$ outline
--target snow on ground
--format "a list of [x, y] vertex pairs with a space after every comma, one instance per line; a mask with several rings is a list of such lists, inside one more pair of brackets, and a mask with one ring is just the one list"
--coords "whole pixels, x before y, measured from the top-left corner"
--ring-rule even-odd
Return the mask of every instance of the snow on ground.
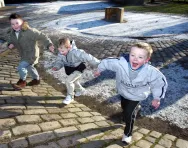
[[[34, 21], [39, 21], [45, 14], [46, 23], [40, 23], [42, 27], [47, 27], [46, 30], [53, 30], [54, 32], [71, 33], [77, 35], [95, 37], [104, 39], [104, 38], [116, 40], [117, 39], [122, 40], [133, 40], [127, 37], [143, 36], [150, 37], [159, 37], [154, 40], [163, 40], [164, 36], [168, 36], [164, 39], [178, 38], [176, 39], [188, 39], [188, 18], [183, 16], [154, 13], [134, 13], [125, 11], [124, 18], [127, 22], [125, 23], [113, 23], [104, 21], [104, 8], [112, 6], [112, 5], [105, 2], [95, 1], [66, 1], [62, 2], [58, 1], [59, 2], [45, 3], [34, 3], [18, 5], [19, 7], [19, 11], [26, 11], [33, 14], [24, 19], [32, 21], [32, 17], [35, 17]], [[167, 78], [169, 86], [166, 96], [157, 112], [147, 105], [151, 103], [151, 98], [148, 99], [142, 102], [142, 115], [147, 116], [152, 118], [157, 117], [171, 122], [182, 128], [188, 128], [188, 122], [187, 118], [188, 110], [188, 70], [183, 69], [180, 65], [174, 63], [169, 65], [168, 64], [168, 69], [161, 69], [161, 70]], [[87, 69], [84, 73], [81, 81], [83, 86], [87, 88], [85, 95], [96, 97], [101, 101], [106, 101], [119, 109], [119, 99], [116, 95], [114, 73], [110, 72], [104, 72], [99, 78], [94, 78], [91, 70]], [[62, 82], [67, 77], [64, 73], [64, 69], [55, 72], [50, 70], [51, 65], [57, 56], [45, 51], [46, 60], [42, 61], [47, 71]], [[51, 16], [55, 16], [59, 16], [59, 18], [49, 22]], [[49, 17], [46, 17], [48, 13]], [[102, 11], [97, 11], [101, 9]]]

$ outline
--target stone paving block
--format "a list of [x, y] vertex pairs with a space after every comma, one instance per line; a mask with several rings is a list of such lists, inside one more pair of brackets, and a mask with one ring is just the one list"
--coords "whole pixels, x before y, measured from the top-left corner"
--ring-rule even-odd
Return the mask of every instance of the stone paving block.
[[137, 131], [145, 135], [149, 133], [150, 131], [148, 129], [142, 128]]
[[6, 118], [8, 119], [0, 119], [0, 129], [2, 129], [14, 126], [16, 124], [15, 120], [11, 118]]
[[176, 142], [176, 147], [181, 148], [188, 148], [188, 141], [182, 139], [178, 139]]
[[59, 121], [63, 126], [67, 126], [76, 125], [78, 124], [78, 121], [75, 119], [63, 119]]
[[97, 121], [99, 122], [95, 122], [95, 124], [101, 127], [105, 127], [110, 126], [106, 121]]
[[[9, 84], [11, 82], [8, 80], [0, 80], [0, 83], [3, 84]], [[3, 92], [1, 93], [6, 95], [6, 93], [5, 91], [1, 91]], [[7, 93], [9, 95], [11, 93]]]
[[101, 138], [99, 139], [105, 141], [107, 143], [109, 143], [113, 141], [119, 139], [117, 137], [111, 134], [106, 134], [108, 135], [105, 135]]
[[46, 145], [40, 145], [33, 148], [62, 148], [54, 142], [51, 142]]
[[156, 139], [157, 138], [155, 138], [148, 136], [144, 138], [146, 139], [146, 140], [152, 143], [155, 143]]
[[59, 100], [55, 99], [57, 100], [46, 100], [46, 103], [49, 104], [62, 104], [62, 100]]
[[142, 148], [150, 148], [152, 145], [153, 144], [145, 140], [141, 140], [137, 142], [136, 145], [137, 146], [141, 147]]
[[74, 104], [74, 106], [79, 108], [86, 107], [84, 104]]
[[90, 112], [92, 115], [97, 116], [101, 116], [101, 114], [97, 112]]
[[5, 100], [0, 100], [0, 104], [5, 104]]
[[97, 140], [93, 140], [89, 142], [81, 145], [78, 147], [83, 148], [99, 148], [103, 146], [104, 144], [105, 146], [105, 142], [103, 141]]
[[74, 108], [75, 107], [74, 103], [75, 101], [72, 102], [72, 103], [65, 106], [63, 108], [67, 109], [70, 108]]
[[42, 104], [34, 103], [32, 104], [25, 105], [27, 106], [25, 107], [29, 110], [30, 109], [44, 109], [45, 108]]
[[8, 145], [6, 144], [0, 144], [0, 148], [8, 148]]
[[25, 102], [22, 98], [18, 99], [17, 98], [13, 98], [11, 99], [6, 99], [6, 102], [9, 104], [24, 104]]
[[29, 143], [32, 145], [45, 142], [49, 142], [48, 141], [56, 138], [53, 132], [54, 131], [47, 131], [49, 132], [45, 132], [32, 135], [28, 136]]
[[13, 133], [15, 136], [19, 136], [25, 134], [32, 134], [38, 132], [42, 131], [41, 130], [39, 126], [35, 124], [29, 124], [27, 125], [23, 125], [15, 127], [12, 129]]
[[39, 115], [20, 115], [22, 116], [17, 116], [16, 118], [19, 123], [38, 123], [42, 121]]
[[89, 117], [94, 116], [88, 112], [76, 112], [78, 113], [74, 113], [76, 114], [80, 117]]
[[59, 120], [63, 118], [57, 114], [44, 114], [46, 115], [41, 115], [41, 118], [46, 121], [48, 121]]
[[28, 143], [26, 139], [24, 138], [21, 138], [11, 141], [9, 145], [12, 147], [10, 148], [24, 148], [28, 147]]
[[87, 107], [81, 107], [81, 110], [84, 111], [91, 111], [91, 109]]
[[59, 122], [57, 121], [50, 121], [52, 122], [48, 122], [40, 123], [39, 125], [43, 131], [48, 131], [60, 128], [61, 126]]
[[84, 123], [88, 123], [93, 122], [95, 121], [91, 118], [87, 117], [85, 118], [77, 118], [78, 121], [83, 124]]
[[3, 130], [5, 131], [1, 131], [3, 132], [1, 136], [0, 137], [0, 141], [3, 140], [11, 139], [12, 135], [10, 130]]
[[122, 147], [116, 144], [113, 144], [106, 147], [107, 148], [122, 148]]
[[79, 130], [83, 131], [91, 129], [95, 129], [99, 127], [95, 124], [93, 123], [87, 123], [89, 124], [77, 125], [78, 129], [81, 129]]
[[150, 134], [150, 136], [152, 136], [156, 138], [159, 138], [162, 134], [158, 132], [154, 131], [153, 130]]
[[[15, 96], [22, 96], [22, 93], [18, 91], [2, 91], [2, 95], [6, 95]], [[2, 83], [1, 81], [0, 83]], [[10, 82], [9, 81], [9, 83], [10, 83]]]
[[112, 131], [111, 134], [112, 134], [117, 137], [122, 137], [122, 136], [124, 132], [124, 130], [120, 128], [117, 129]]
[[141, 148], [139, 147], [132, 145], [134, 146], [129, 147], [132, 148]]
[[47, 114], [48, 112], [44, 109], [32, 109], [30, 110], [24, 110], [24, 113], [27, 114]]
[[166, 148], [158, 144], [153, 147], [155, 148]]
[[74, 118], [78, 117], [76, 114], [72, 113], [63, 113], [65, 114], [61, 114], [62, 118], [66, 118], [64, 119], [70, 118]]
[[[53, 109], [48, 109], [46, 110], [50, 113], [66, 113], [69, 111], [67, 109], [61, 108], [57, 108]], [[62, 115], [63, 115], [64, 114], [62, 114]]]
[[80, 131], [74, 126], [69, 126], [71, 127], [67, 127], [54, 130], [55, 135], [58, 137], [62, 137], [72, 135], [77, 133]]
[[0, 118], [6, 118], [15, 117], [15, 116], [23, 114], [23, 111], [21, 110], [0, 110]]
[[25, 96], [38, 96], [38, 94], [33, 92], [22, 92], [22, 95]]
[[26, 109], [26, 107], [24, 105], [20, 104], [3, 104], [5, 105], [0, 105], [0, 109], [5, 110], [7, 110], [12, 109], [10, 110], [15, 109]]
[[79, 108], [68, 108], [67, 110], [70, 112], [80, 112], [83, 111]]
[[107, 120], [102, 116], [95, 116], [91, 117], [93, 120], [98, 121]]
[[82, 132], [82, 135], [89, 140], [94, 139], [99, 139], [99, 137], [101, 137], [105, 134], [99, 130], [92, 130], [90, 131]]
[[65, 148], [67, 147], [74, 146], [78, 144], [82, 143], [87, 140], [85, 139], [87, 138], [85, 138], [81, 135], [76, 135], [69, 137], [61, 139], [62, 140], [58, 140], [58, 144], [62, 147], [66, 147]]
[[132, 136], [134, 141], [137, 141], [143, 138], [144, 135], [138, 132], [134, 132]]
[[172, 140], [170, 141], [175, 141], [176, 138], [178, 138], [172, 135], [166, 134], [162, 137], [165, 139]]

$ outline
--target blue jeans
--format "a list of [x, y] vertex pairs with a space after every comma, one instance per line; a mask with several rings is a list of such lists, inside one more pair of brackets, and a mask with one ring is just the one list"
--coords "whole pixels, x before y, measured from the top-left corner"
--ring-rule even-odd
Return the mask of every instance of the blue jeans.
[[34, 66], [35, 65], [32, 65], [25, 61], [21, 61], [19, 64], [17, 69], [19, 73], [20, 77], [20, 79], [25, 80], [26, 80], [27, 76], [27, 72], [28, 73], [31, 75], [32, 79], [36, 79], [39, 80], [39, 76], [38, 72]]

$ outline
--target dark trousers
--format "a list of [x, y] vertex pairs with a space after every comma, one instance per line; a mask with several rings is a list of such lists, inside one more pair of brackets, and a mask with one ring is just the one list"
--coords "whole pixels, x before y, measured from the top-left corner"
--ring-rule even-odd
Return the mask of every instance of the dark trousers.
[[126, 99], [125, 98], [121, 96], [121, 106], [123, 110], [123, 117], [125, 121], [126, 126], [124, 130], [124, 134], [129, 137], [130, 136], [132, 136], [132, 132], [135, 119], [136, 118], [137, 110], [136, 111], [138, 104], [139, 106], [139, 101], [134, 101]]

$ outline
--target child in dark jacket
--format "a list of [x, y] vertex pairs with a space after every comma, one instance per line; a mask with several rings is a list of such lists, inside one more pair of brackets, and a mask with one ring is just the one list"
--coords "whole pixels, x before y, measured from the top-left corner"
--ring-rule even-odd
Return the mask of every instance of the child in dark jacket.
[[[49, 50], [53, 52], [54, 51], [54, 47], [50, 39], [44, 34], [36, 29], [32, 28], [30, 28], [27, 22], [25, 22], [19, 14], [14, 13], [10, 15], [9, 19], [11, 24], [11, 30], [9, 34], [8, 43], [8, 48], [11, 49], [15, 48], [18, 49], [19, 54], [21, 58], [21, 60], [18, 66], [18, 70], [20, 78], [18, 82], [15, 84], [13, 84], [13, 87], [18, 90], [20, 90], [26, 86], [26, 85], [31, 86], [40, 84], [40, 78], [37, 70], [34, 66], [38, 63], [39, 57], [39, 52], [38, 41], [41, 40], [44, 42], [45, 47], [49, 48]], [[26, 83], [27, 73], [28, 73], [32, 76], [32, 80], [28, 84]]]

